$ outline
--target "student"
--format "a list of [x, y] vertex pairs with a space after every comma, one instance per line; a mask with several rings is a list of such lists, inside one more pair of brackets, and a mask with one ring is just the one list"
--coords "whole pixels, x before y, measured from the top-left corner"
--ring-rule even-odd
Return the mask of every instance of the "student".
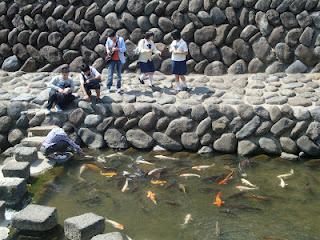
[[181, 38], [181, 34], [180, 31], [176, 30], [171, 33], [171, 35], [174, 41], [171, 43], [169, 51], [172, 53], [172, 73], [175, 74], [176, 85], [175, 87], [175, 91], [188, 90], [186, 83], [185, 74], [186, 76], [187, 72], [186, 58], [188, 54], [188, 50], [187, 43]]
[[55, 153], [64, 153], [70, 150], [74, 150], [75, 151], [79, 154], [83, 154], [83, 152], [81, 148], [75, 143], [71, 140], [62, 128], [56, 127], [51, 130], [43, 142], [41, 146], [40, 151], [46, 156], [48, 156]]
[[139, 76], [139, 80], [141, 84], [144, 84], [144, 80], [146, 76], [147, 75], [149, 79], [149, 86], [153, 88], [153, 77], [155, 70], [154, 65], [152, 59], [152, 54], [161, 54], [161, 53], [156, 47], [153, 41], [154, 32], [146, 32], [144, 38], [139, 41], [137, 50], [139, 54], [139, 60], [138, 60], [140, 68], [142, 74]]
[[91, 90], [94, 89], [96, 93], [97, 100], [100, 100], [100, 91], [101, 75], [97, 70], [97, 69], [93, 67], [86, 64], [83, 64], [80, 69], [81, 69], [80, 82], [80, 88], [84, 95], [84, 100], [89, 101], [90, 101], [91, 95]]
[[122, 66], [125, 62], [125, 57], [124, 53], [126, 52], [126, 47], [125, 42], [123, 38], [116, 35], [113, 31], [109, 36], [106, 42], [106, 43], [107, 58], [110, 57], [109, 64], [108, 74], [107, 91], [109, 93], [113, 84], [113, 77], [114, 69], [116, 66], [117, 74], [117, 93], [121, 93], [121, 85], [122, 75], [121, 77]]
[[50, 84], [51, 90], [49, 94], [49, 97], [47, 106], [47, 110], [50, 112], [53, 106], [55, 105], [57, 113], [58, 112], [60, 112], [70, 104], [75, 98], [75, 97], [72, 93], [74, 90], [74, 84], [73, 80], [69, 77], [69, 68], [68, 66], [61, 68], [61, 75], [53, 78]]

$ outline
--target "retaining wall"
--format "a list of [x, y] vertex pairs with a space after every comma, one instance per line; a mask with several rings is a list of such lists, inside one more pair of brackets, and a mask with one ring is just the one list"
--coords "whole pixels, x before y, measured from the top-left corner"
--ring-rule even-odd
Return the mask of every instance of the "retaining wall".
[[166, 46], [171, 43], [170, 32], [175, 28], [181, 30], [183, 38], [189, 43], [190, 57], [187, 63], [190, 71], [212, 75], [218, 75], [227, 73], [266, 72], [271, 73], [284, 71], [291, 73], [312, 71], [318, 72], [320, 68], [319, 60], [320, 54], [320, 2], [316, 0], [179, 0], [175, 1], [141, 0], [58, 0], [54, 1], [42, 0], [5, 0], [0, 2], [0, 63], [3, 69], [9, 71], [23, 70], [28, 72], [37, 71], [51, 71], [64, 63], [70, 64], [73, 71], [83, 62], [91, 63], [101, 71], [105, 66], [104, 58], [105, 54], [104, 44], [108, 34], [112, 29], [125, 38], [128, 49], [128, 63], [126, 67], [133, 71], [137, 68], [137, 57], [133, 52], [137, 43], [142, 37], [144, 32], [150, 30], [155, 33], [155, 42], [163, 54], [154, 58], [156, 68], [165, 73], [170, 73], [170, 55]]

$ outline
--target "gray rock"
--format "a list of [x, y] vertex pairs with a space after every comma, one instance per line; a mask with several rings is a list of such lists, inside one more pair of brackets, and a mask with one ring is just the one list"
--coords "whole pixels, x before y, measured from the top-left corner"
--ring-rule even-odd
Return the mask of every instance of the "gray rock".
[[273, 123], [269, 121], [265, 121], [263, 122], [262, 122], [260, 126], [257, 129], [255, 133], [256, 136], [263, 136], [268, 133], [269, 133], [270, 130], [273, 124]]
[[274, 106], [273, 106], [269, 108], [269, 112], [271, 121], [273, 122], [277, 122], [281, 117], [281, 112], [279, 108], [280, 107]]
[[194, 37], [196, 44], [201, 45], [215, 38], [216, 34], [216, 30], [214, 26], [205, 26], [200, 29], [196, 30], [194, 34]]
[[82, 108], [78, 108], [74, 110], [70, 113], [69, 117], [69, 121], [75, 125], [75, 126], [79, 126], [84, 120], [86, 116], [86, 115], [83, 109]]
[[211, 76], [222, 75], [226, 73], [226, 69], [223, 63], [219, 61], [215, 61], [211, 63], [207, 65], [207, 66], [204, 71], [204, 74], [208, 76]]
[[230, 66], [228, 70], [228, 74], [243, 74], [248, 72], [246, 71], [248, 71], [246, 62], [243, 60], [238, 60]]
[[207, 117], [207, 113], [204, 107], [200, 104], [200, 105], [193, 106], [192, 109], [191, 114], [191, 118], [196, 121], [201, 121]]
[[280, 155], [281, 153], [281, 149], [278, 142], [274, 139], [267, 137], [263, 137], [259, 139], [259, 145], [262, 150], [269, 154], [274, 155]]
[[0, 219], [2, 222], [5, 218], [5, 202], [4, 201], [0, 201]]
[[20, 230], [31, 231], [42, 232], [50, 230], [57, 226], [58, 222], [57, 211], [57, 209], [53, 207], [42, 206], [40, 205], [31, 204], [19, 212], [13, 217], [12, 222], [13, 227], [18, 229]]
[[283, 159], [290, 161], [297, 161], [299, 158], [299, 156], [292, 154], [284, 152], [282, 152], [280, 157]]
[[78, 134], [83, 142], [90, 148], [97, 149], [103, 148], [105, 146], [105, 142], [102, 135], [91, 130], [92, 129], [85, 128], [81, 128], [78, 130]]
[[229, 126], [229, 130], [230, 129], [232, 133], [235, 133], [239, 131], [243, 126], [245, 124], [243, 120], [239, 117], [235, 117], [231, 122]]
[[318, 122], [311, 122], [306, 132], [306, 134], [311, 140], [316, 142], [317, 141], [320, 139], [320, 123]]
[[296, 154], [298, 153], [298, 148], [296, 142], [290, 138], [286, 137], [281, 137], [280, 139], [280, 143], [283, 151], [287, 153]]
[[196, 130], [196, 134], [199, 136], [203, 136], [209, 129], [211, 125], [211, 119], [212, 118], [208, 117], [206, 118], [199, 123]]
[[8, 135], [8, 141], [10, 144], [14, 146], [15, 145], [19, 143], [20, 143], [20, 142], [24, 137], [24, 133], [19, 129], [14, 129], [10, 131]]
[[157, 123], [157, 117], [155, 113], [154, 112], [150, 112], [148, 113], [140, 119], [138, 126], [145, 131], [149, 131], [155, 128]]
[[109, 129], [108, 128], [104, 135], [104, 139], [109, 147], [113, 149], [126, 149], [128, 148], [128, 144], [125, 136], [122, 132], [116, 129], [112, 128]]
[[281, 135], [287, 131], [289, 131], [293, 126], [294, 128], [295, 122], [290, 119], [286, 118], [283, 118], [278, 121], [278, 122], [273, 125], [271, 129], [271, 134], [272, 132], [275, 136], [279, 136]]
[[90, 127], [94, 128], [95, 127], [102, 122], [102, 117], [99, 115], [90, 114], [89, 116], [88, 114], [84, 121], [84, 123], [86, 126], [90, 128]]
[[21, 162], [32, 162], [38, 159], [37, 148], [35, 147], [23, 147], [19, 146], [21, 147], [16, 147], [14, 153], [15, 160]]
[[6, 201], [6, 206], [14, 206], [19, 203], [21, 202], [27, 191], [27, 189], [26, 180], [21, 178], [2, 178], [0, 181], [0, 192], [1, 200]]
[[11, 56], [5, 59], [3, 63], [1, 68], [6, 71], [13, 72], [14, 72], [20, 69], [21, 65], [21, 64], [17, 57], [14, 55], [15, 56]]
[[10, 177], [23, 178], [28, 179], [30, 176], [30, 163], [28, 162], [22, 162], [10, 161], [6, 163], [2, 169], [3, 176], [6, 177]]
[[308, 122], [304, 121], [299, 121], [301, 122], [298, 122], [292, 130], [290, 134], [290, 137], [294, 139], [296, 139], [301, 136], [305, 132], [308, 127]]
[[131, 143], [135, 148], [142, 149], [150, 149], [153, 147], [154, 143], [153, 138], [143, 131], [139, 129], [132, 129], [128, 131], [127, 131], [126, 135], [127, 141]]
[[135, 16], [137, 16], [142, 15], [142, 14], [144, 11], [145, 6], [145, 2], [142, 0], [128, 0], [127, 8], [131, 13], [132, 14]]
[[213, 147], [215, 150], [220, 152], [227, 153], [235, 153], [237, 149], [237, 141], [234, 133], [224, 133], [219, 139], [214, 142]]
[[209, 154], [213, 152], [213, 149], [212, 148], [207, 146], [203, 146], [198, 152], [198, 154], [202, 155], [207, 154]]
[[64, 228], [65, 236], [67, 239], [78, 240], [88, 240], [95, 236], [95, 235], [103, 233], [105, 229], [105, 220], [104, 218], [93, 213], [86, 213], [79, 216], [69, 218], [65, 219], [64, 224]]
[[233, 49], [237, 54], [239, 57], [248, 62], [252, 59], [252, 50], [249, 44], [247, 43], [242, 39], [236, 39], [233, 43]]
[[196, 133], [192, 132], [186, 132], [181, 135], [181, 142], [184, 147], [186, 150], [197, 151], [199, 148], [199, 139]]
[[308, 67], [303, 63], [299, 60], [297, 60], [291, 64], [286, 70], [285, 72], [288, 73], [303, 73], [307, 71]]
[[316, 107], [314, 108], [313, 108], [309, 110], [311, 115], [314, 120], [320, 122], [320, 107]]
[[287, 29], [291, 29], [297, 27], [298, 27], [298, 23], [294, 14], [290, 12], [285, 12], [281, 14], [280, 17], [282, 23]]
[[253, 134], [260, 125], [261, 123], [260, 117], [259, 116], [255, 116], [253, 119], [243, 126], [241, 130], [236, 134], [236, 138], [241, 140]]
[[229, 120], [227, 117], [224, 116], [212, 122], [212, 129], [214, 133], [220, 134], [224, 132], [226, 131], [224, 130], [226, 130], [228, 126], [230, 121]]
[[252, 155], [256, 153], [258, 149], [258, 146], [253, 142], [249, 140], [240, 140], [238, 144], [238, 148], [237, 150], [239, 155], [244, 156], [248, 156]]
[[297, 144], [301, 151], [302, 151], [307, 154], [311, 156], [318, 157], [320, 154], [320, 148], [314, 143], [306, 136], [302, 136], [297, 140]]
[[104, 132], [112, 125], [114, 121], [114, 117], [107, 117], [109, 118], [105, 118], [102, 123], [100, 123], [97, 127], [97, 131], [100, 132]]
[[220, 25], [224, 23], [227, 19], [224, 13], [221, 9], [217, 7], [213, 7], [210, 11], [210, 16], [212, 17], [213, 21], [216, 25]]
[[180, 137], [183, 132], [186, 132], [192, 129], [193, 125], [193, 124], [192, 120], [186, 117], [183, 117], [176, 119], [171, 122], [170, 123], [166, 131], [166, 133], [168, 136], [175, 137]]
[[258, 12], [256, 15], [255, 20], [258, 28], [259, 28], [262, 35], [263, 36], [267, 36], [271, 33], [272, 29], [272, 27], [269, 23], [266, 14], [262, 12]]
[[160, 132], [155, 132], [154, 134], [153, 132], [153, 137], [156, 142], [162, 147], [169, 151], [181, 151], [183, 148], [181, 144], [177, 141], [171, 138], [165, 134]]
[[160, 17], [158, 23], [161, 30], [165, 33], [171, 32], [174, 28], [174, 26], [171, 20], [168, 20], [170, 19], [164, 17]]
[[91, 240], [129, 240], [129, 239], [125, 234], [118, 232], [112, 232], [110, 233], [104, 234], [100, 234], [92, 238]]

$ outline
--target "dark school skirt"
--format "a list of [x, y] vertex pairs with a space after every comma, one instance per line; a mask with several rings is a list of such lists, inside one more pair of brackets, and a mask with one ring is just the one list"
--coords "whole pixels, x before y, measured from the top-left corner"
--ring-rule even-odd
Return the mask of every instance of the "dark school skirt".
[[154, 66], [153, 61], [147, 61], [149, 62], [144, 63], [146, 62], [139, 62], [140, 69], [142, 73], [156, 72], [155, 71], [155, 70]]
[[176, 75], [186, 75], [187, 73], [187, 68], [186, 61], [172, 61], [172, 73]]

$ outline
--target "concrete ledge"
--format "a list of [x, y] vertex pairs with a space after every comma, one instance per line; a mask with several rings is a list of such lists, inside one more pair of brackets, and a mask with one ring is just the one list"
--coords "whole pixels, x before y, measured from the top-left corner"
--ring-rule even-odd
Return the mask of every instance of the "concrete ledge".
[[27, 189], [26, 180], [22, 178], [3, 178], [1, 179], [0, 180], [0, 200], [6, 201], [6, 205], [9, 206], [13, 206], [21, 202], [22, 198], [26, 195]]
[[30, 176], [30, 163], [28, 162], [23, 162], [9, 161], [9, 162], [5, 164], [5, 165], [2, 169], [3, 176], [6, 177], [12, 177], [23, 178], [28, 179]]

